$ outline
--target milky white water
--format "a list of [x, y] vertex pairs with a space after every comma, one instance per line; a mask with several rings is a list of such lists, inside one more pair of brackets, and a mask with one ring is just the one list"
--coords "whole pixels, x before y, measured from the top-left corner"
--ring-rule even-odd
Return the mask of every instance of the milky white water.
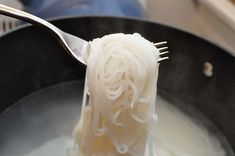
[[[44, 89], [29, 96], [21, 100], [0, 116], [0, 156], [67, 156], [71, 151], [73, 145], [72, 136], [73, 127], [77, 122], [81, 107], [83, 84], [82, 82], [78, 82], [74, 83], [67, 83]], [[154, 143], [156, 152], [160, 156], [214, 156], [233, 155], [230, 151], [230, 146], [223, 137], [216, 136], [208, 131], [203, 125], [211, 125], [210, 121], [203, 119], [201, 123], [199, 118], [192, 120], [189, 116], [183, 113], [179, 109], [168, 103], [158, 96], [157, 99], [157, 113], [159, 117], [158, 123], [154, 127]], [[217, 129], [212, 130], [217, 132]], [[224, 148], [221, 145], [221, 141], [222, 143]]]

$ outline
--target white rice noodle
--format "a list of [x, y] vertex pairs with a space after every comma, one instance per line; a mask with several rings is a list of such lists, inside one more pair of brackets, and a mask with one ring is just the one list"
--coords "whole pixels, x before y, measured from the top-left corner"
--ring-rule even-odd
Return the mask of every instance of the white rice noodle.
[[84, 156], [115, 156], [119, 155], [126, 156], [143, 156], [145, 153], [146, 145], [148, 145], [149, 156], [153, 156], [153, 150], [151, 136], [151, 127], [157, 118], [155, 111], [156, 86], [158, 75], [158, 65], [159, 52], [153, 44], [138, 34], [123, 34], [111, 34], [92, 41], [89, 55], [86, 59], [87, 67], [86, 79], [84, 91], [82, 111], [80, 120], [74, 131], [75, 145]]

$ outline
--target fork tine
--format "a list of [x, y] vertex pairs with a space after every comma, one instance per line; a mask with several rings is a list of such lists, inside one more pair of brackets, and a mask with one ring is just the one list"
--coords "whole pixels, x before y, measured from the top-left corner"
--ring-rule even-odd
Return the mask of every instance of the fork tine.
[[167, 41], [162, 41], [164, 42], [160, 42], [154, 43], [154, 46], [159, 47], [159, 46], [163, 46], [163, 45], [167, 44]]
[[169, 59], [169, 57], [162, 57], [164, 58], [160, 58], [158, 59], [158, 63], [162, 62], [161, 61]]
[[161, 52], [160, 51], [159, 56], [166, 54], [170, 53], [168, 52], [170, 51], [164, 51], [166, 52]]
[[[167, 45], [166, 47], [167, 41], [162, 41], [164, 42], [160, 42], [154, 43], [154, 46], [156, 46], [160, 53], [159, 54], [160, 58], [158, 59], [158, 63], [162, 62], [161, 61], [169, 59], [169, 57], [161, 57], [162, 55], [167, 54], [170, 52], [166, 50], [168, 49]], [[163, 46], [165, 47], [162, 47]]]
[[162, 52], [168, 49], [168, 47], [161, 47], [163, 48], [158, 48], [159, 51]]

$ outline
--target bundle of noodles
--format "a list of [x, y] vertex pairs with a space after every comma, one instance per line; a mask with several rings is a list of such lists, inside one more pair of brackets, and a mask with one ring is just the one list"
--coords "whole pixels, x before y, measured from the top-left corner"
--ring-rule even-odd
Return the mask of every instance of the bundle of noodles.
[[[91, 43], [90, 52], [87, 58], [87, 70], [84, 91], [83, 104], [81, 116], [80, 120], [74, 130], [76, 156], [136, 156], [153, 155], [153, 151], [151, 137], [151, 126], [156, 120], [155, 109], [156, 87], [158, 72], [158, 65], [157, 61], [159, 57], [159, 52], [153, 44], [138, 34], [120, 34], [108, 35], [98, 39], [94, 39]], [[149, 151], [147, 155], [145, 151]]]

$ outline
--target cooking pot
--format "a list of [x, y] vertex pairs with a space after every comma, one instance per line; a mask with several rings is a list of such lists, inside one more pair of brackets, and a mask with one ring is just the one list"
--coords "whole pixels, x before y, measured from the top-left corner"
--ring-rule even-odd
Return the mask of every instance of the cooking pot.
[[[166, 26], [146, 21], [134, 19], [107, 17], [68, 17], [50, 21], [64, 31], [80, 37], [86, 40], [90, 40], [107, 34], [120, 32], [125, 33], [133, 33], [137, 32], [152, 42], [168, 41], [169, 53], [170, 59], [162, 62], [161, 61], [158, 85], [158, 94], [168, 101], [178, 106], [183, 105], [187, 112], [187, 106], [193, 107], [198, 110], [212, 121], [221, 131], [231, 145], [232, 149], [235, 150], [235, 58], [219, 47], [205, 40], [191, 34]], [[0, 57], [0, 122], [9, 125], [9, 122], [4, 122], [1, 118], [5, 118], [4, 114], [10, 110], [13, 104], [30, 94], [47, 87], [73, 81], [80, 80], [83, 82], [85, 75], [85, 67], [69, 56], [60, 45], [54, 40], [53, 36], [34, 26], [24, 26], [6, 34], [0, 38], [0, 44], [1, 50]], [[6, 135], [5, 126], [0, 125], [0, 139]], [[26, 119], [28, 114], [23, 114], [25, 110], [21, 109], [22, 114]], [[4, 144], [4, 140], [0, 140], [0, 148]], [[231, 153], [227, 155], [233, 155], [232, 151]], [[14, 125], [10, 126], [14, 129]]]

